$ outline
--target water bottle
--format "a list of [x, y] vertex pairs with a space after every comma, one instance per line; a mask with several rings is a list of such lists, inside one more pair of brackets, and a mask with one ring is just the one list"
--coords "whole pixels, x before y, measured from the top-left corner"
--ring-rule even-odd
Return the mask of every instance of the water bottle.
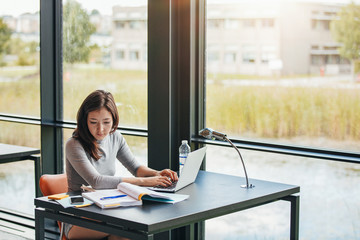
[[186, 140], [182, 140], [182, 143], [180, 147], [179, 148], [179, 175], [180, 177], [181, 173], [182, 170], [188, 155], [189, 154], [191, 150], [190, 151], [190, 146], [188, 145], [188, 141]]

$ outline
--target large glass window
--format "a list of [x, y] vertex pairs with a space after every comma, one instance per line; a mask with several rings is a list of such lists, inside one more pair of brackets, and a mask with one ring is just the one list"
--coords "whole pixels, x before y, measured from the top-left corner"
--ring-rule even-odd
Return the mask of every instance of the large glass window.
[[[240, 149], [246, 165], [251, 184], [251, 178], [300, 186], [300, 239], [357, 239], [357, 233], [360, 226], [360, 220], [358, 215], [359, 207], [358, 199], [353, 197], [360, 194], [360, 189], [357, 187], [358, 183], [360, 166], [356, 164], [343, 163], [270, 153], [242, 150]], [[289, 223], [290, 211], [290, 203], [286, 201], [279, 201], [270, 204], [206, 221], [206, 239], [212, 240], [229, 239], [289, 239], [290, 227]], [[244, 172], [238, 155], [234, 149], [208, 145], [206, 161], [207, 170], [237, 176], [244, 176]], [[239, 185], [239, 191], [243, 190]], [[221, 164], [218, 159], [222, 159]]]
[[[335, 13], [341, 9], [340, 5], [335, 6], [330, 3], [320, 5], [310, 2], [278, 1], [267, 1], [260, 4], [250, 1], [238, 3], [229, 3], [217, 4], [207, 3], [207, 11], [211, 13], [216, 12], [217, 21], [221, 20], [228, 22], [227, 18], [229, 9], [238, 12], [237, 17], [247, 22], [249, 16], [260, 21], [264, 24], [273, 25], [272, 29], [264, 28], [254, 28], [250, 35], [248, 30], [241, 28], [232, 30], [231, 46], [222, 34], [223, 29], [207, 27], [207, 64], [211, 65], [216, 59], [216, 67], [207, 67], [206, 125], [223, 132], [234, 138], [249, 139], [286, 144], [294, 144], [305, 146], [357, 151], [360, 138], [360, 115], [356, 113], [360, 103], [360, 93], [356, 82], [352, 80], [349, 62], [339, 62], [340, 56], [336, 46], [340, 46], [333, 37], [330, 31], [324, 31], [314, 34], [311, 25], [312, 12], [316, 10], [321, 16], [331, 10]], [[230, 69], [228, 65], [237, 61], [237, 69]], [[209, 13], [208, 20], [213, 22], [213, 15]], [[302, 38], [294, 37], [301, 34]], [[231, 72], [231, 81], [228, 80]], [[240, 46], [237, 51], [235, 46]], [[237, 60], [238, 56], [242, 58]]]
[[40, 50], [39, 45], [40, 31], [39, 14], [39, 1], [33, 0], [26, 1], [25, 4], [20, 0], [15, 0], [10, 3], [2, 3], [0, 11], [0, 94], [0, 112], [21, 115], [35, 116], [39, 117], [40, 113], [40, 93], [39, 54]]
[[[231, 138], [242, 140], [317, 148], [359, 152], [360, 134], [360, 116], [357, 110], [360, 106], [360, 94], [358, 85], [351, 74], [351, 65], [345, 61], [340, 61], [339, 43], [334, 38], [329, 28], [330, 21], [336, 21], [335, 15], [346, 3], [334, 5], [331, 1], [319, 4], [314, 1], [259, 1], [247, 1], [208, 1], [206, 8], [209, 13], [206, 20], [211, 22], [206, 29], [207, 58], [206, 69], [206, 126], [225, 133]], [[359, 227], [359, 221], [352, 211], [348, 211], [346, 205], [350, 206], [355, 211], [359, 211], [359, 205], [351, 200], [345, 189], [337, 186], [353, 184], [358, 175], [358, 166], [311, 159], [252, 152], [245, 152], [245, 162], [249, 165], [248, 171], [249, 177], [300, 185], [302, 198], [300, 235], [307, 239], [316, 239], [320, 238], [308, 223], [317, 218], [318, 210], [323, 213], [316, 228], [323, 234], [332, 229], [332, 235], [323, 238], [347, 236], [351, 239], [356, 239], [356, 233], [349, 233]], [[289, 220], [286, 214], [276, 225], [259, 216], [268, 215], [268, 209], [261, 214], [246, 213], [208, 223], [206, 232], [209, 239], [234, 239], [240, 236], [246, 239], [264, 239], [270, 237], [276, 239], [285, 239], [289, 231], [282, 227], [282, 219]], [[207, 156], [207, 170], [244, 176], [242, 168], [234, 150], [218, 148], [213, 155], [211, 147]], [[225, 22], [230, 12], [242, 22], [242, 27], [232, 30], [231, 44], [239, 46], [240, 60], [236, 69], [229, 69], [230, 56], [226, 49], [229, 40], [223, 28], [213, 28], [213, 11], [217, 13], [216, 20]], [[217, 46], [221, 56], [228, 56], [218, 59], [216, 68], [211, 67], [213, 60], [213, 46]], [[333, 196], [321, 206], [316, 201], [319, 197], [319, 188], [325, 196]], [[264, 223], [263, 227], [253, 227], [264, 229], [263, 233], [252, 232], [251, 226]], [[213, 225], [224, 226], [225, 232], [212, 232]], [[238, 224], [234, 224], [236, 218], [242, 219]], [[227, 159], [220, 163], [215, 159]], [[332, 207], [339, 206], [339, 212]], [[274, 213], [270, 219], [277, 218]], [[308, 211], [307, 206], [315, 211]]]
[[97, 89], [105, 89], [113, 94], [117, 103], [120, 116], [120, 126], [147, 128], [147, 8], [147, 1], [135, 2], [131, 1], [99, 1], [77, 0], [63, 0], [63, 40], [64, 114], [65, 120], [75, 120], [77, 111], [84, 98], [91, 92]]
[[[4, 163], [0, 165], [0, 188], [2, 191], [2, 196], [0, 199], [0, 208], [7, 209], [28, 215], [34, 215], [34, 209], [33, 200], [35, 196], [35, 182], [34, 161], [30, 160], [23, 160], [25, 161], [20, 161], [8, 163]], [[40, 127], [24, 124], [1, 122], [0, 120], [0, 143], [24, 146], [36, 148], [40, 148]]]
[[[40, 117], [40, 66], [39, 55], [40, 51], [39, 42], [40, 35], [39, 10], [39, 1], [33, 0], [25, 1], [15, 0], [11, 2], [1, 2], [0, 12], [0, 113], [14, 115], [24, 115], [34, 117]], [[26, 160], [17, 162], [6, 163], [0, 164], [0, 188], [2, 191], [2, 196], [0, 199], [0, 208], [18, 212], [24, 215], [33, 215], [33, 199], [35, 196], [35, 189], [34, 162], [30, 160]], [[0, 143], [39, 148], [40, 146], [40, 128], [36, 126], [14, 123], [4, 122], [0, 122]]]

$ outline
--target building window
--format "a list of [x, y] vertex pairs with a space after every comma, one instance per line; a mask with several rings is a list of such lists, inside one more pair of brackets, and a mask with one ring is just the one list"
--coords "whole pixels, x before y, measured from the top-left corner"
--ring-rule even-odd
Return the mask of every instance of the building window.
[[268, 45], [266, 46], [262, 46], [261, 51], [261, 62], [264, 63], [269, 63], [269, 61], [276, 59], [277, 55], [276, 54], [276, 47], [272, 45]]
[[319, 45], [312, 45], [311, 48], [311, 50], [319, 50]]
[[328, 20], [324, 21], [323, 20], [323, 24], [324, 30], [330, 30], [330, 21], [326, 21]]
[[227, 29], [237, 29], [239, 26], [239, 20], [233, 19], [225, 19], [224, 24], [224, 28]]
[[138, 61], [140, 58], [140, 52], [137, 50], [131, 50], [129, 53], [129, 57], [130, 61]]
[[320, 30], [321, 29], [321, 25], [319, 20], [313, 19], [311, 20], [312, 28], [312, 29], [316, 30]]
[[130, 29], [141, 29], [141, 25], [142, 27], [141, 22], [142, 21], [130, 21], [129, 24]]
[[256, 24], [256, 20], [254, 19], [244, 19], [243, 22], [243, 26], [246, 28], [255, 28]]
[[221, 27], [221, 21], [223, 20], [217, 19], [210, 19], [208, 20], [207, 21], [207, 27], [210, 29], [220, 29]]
[[231, 64], [236, 62], [236, 56], [237, 56], [236, 52], [225, 52], [224, 57], [224, 63], [229, 63]]
[[242, 62], [245, 63], [255, 63], [256, 61], [256, 46], [252, 45], [244, 45], [242, 49]]
[[207, 61], [210, 63], [215, 63], [219, 62], [220, 58], [219, 52], [212, 51], [208, 51], [207, 56]]
[[317, 66], [324, 65], [324, 56], [318, 55], [311, 55], [311, 64]]
[[244, 52], [242, 55], [242, 59], [243, 63], [255, 63], [256, 61], [256, 54], [252, 52]]
[[126, 24], [125, 21], [118, 21], [114, 23], [116, 24], [115, 25], [116, 29], [125, 29]]
[[273, 28], [274, 26], [275, 20], [271, 18], [266, 18], [261, 20], [262, 23], [262, 27], [265, 28]]
[[329, 55], [325, 56], [325, 63], [328, 64], [339, 64], [340, 62], [339, 56], [337, 55]]
[[119, 60], [124, 60], [125, 58], [125, 51], [123, 50], [116, 50], [116, 59]]

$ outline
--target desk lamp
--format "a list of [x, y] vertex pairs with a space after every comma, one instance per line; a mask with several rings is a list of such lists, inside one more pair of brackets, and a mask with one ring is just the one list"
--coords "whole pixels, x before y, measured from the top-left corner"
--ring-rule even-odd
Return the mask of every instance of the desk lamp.
[[213, 130], [214, 129], [209, 128], [205, 128], [201, 130], [200, 130], [199, 134], [205, 138], [210, 139], [217, 139], [229, 142], [231, 146], [235, 148], [239, 155], [242, 163], [245, 174], [246, 180], [246, 185], [241, 185], [242, 188], [251, 188], [256, 187], [252, 184], [249, 184], [246, 168], [242, 157], [239, 150], [238, 149], [227, 137], [227, 135]]

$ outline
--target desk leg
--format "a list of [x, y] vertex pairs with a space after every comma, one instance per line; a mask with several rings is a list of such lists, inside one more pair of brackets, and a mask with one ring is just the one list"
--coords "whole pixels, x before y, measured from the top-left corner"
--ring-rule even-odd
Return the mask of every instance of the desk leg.
[[41, 175], [41, 164], [40, 159], [42, 157], [35, 155], [33, 155], [29, 158], [34, 161], [35, 180], [35, 193], [36, 197], [38, 197], [42, 196], [39, 186], [39, 182]]
[[204, 235], [205, 229], [205, 222], [199, 222], [191, 224], [190, 224], [186, 226], [175, 229], [174, 229], [171, 231], [172, 235], [172, 240], [201, 240], [205, 239], [205, 233]]
[[299, 238], [299, 214], [300, 200], [300, 196], [291, 195], [284, 198], [283, 199], [283, 200], [290, 201], [291, 205], [290, 227], [290, 239], [293, 240], [298, 240]]
[[44, 225], [44, 217], [42, 213], [42, 210], [35, 209], [35, 239], [44, 239], [45, 234], [44, 233], [45, 230]]

